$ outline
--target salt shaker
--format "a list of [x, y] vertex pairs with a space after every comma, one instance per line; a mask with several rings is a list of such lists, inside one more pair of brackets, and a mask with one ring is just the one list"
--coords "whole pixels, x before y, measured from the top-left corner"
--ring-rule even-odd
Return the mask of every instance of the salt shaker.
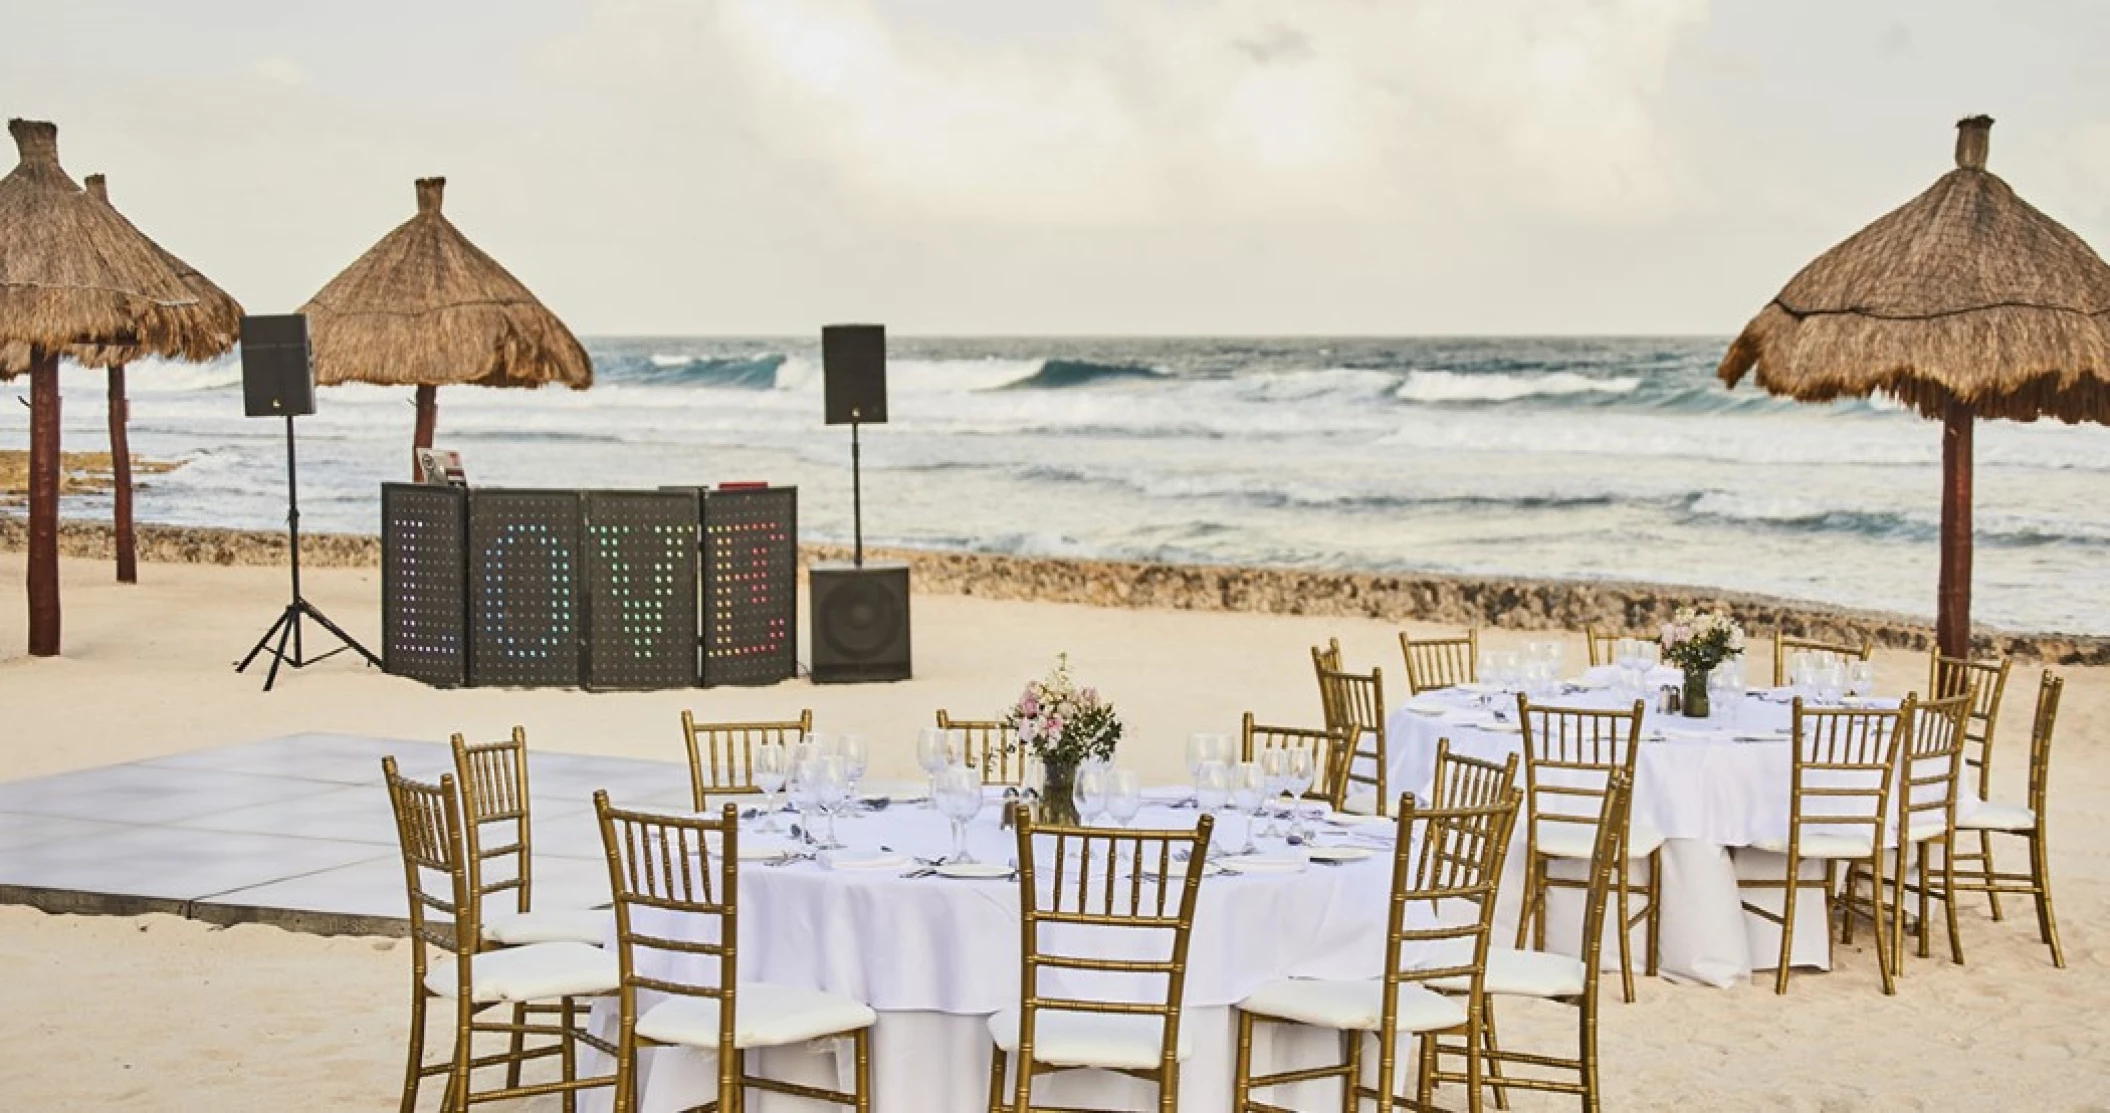
[[1658, 710], [1665, 714], [1678, 714], [1682, 712], [1682, 694], [1676, 686], [1665, 685], [1660, 689]]

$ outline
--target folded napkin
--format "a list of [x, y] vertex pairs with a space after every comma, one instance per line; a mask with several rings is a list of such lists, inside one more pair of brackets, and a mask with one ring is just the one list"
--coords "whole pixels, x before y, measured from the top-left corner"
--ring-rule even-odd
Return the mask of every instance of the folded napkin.
[[818, 858], [824, 867], [833, 870], [901, 870], [912, 866], [912, 861], [907, 855], [889, 851], [861, 851], [844, 849], [824, 852]]

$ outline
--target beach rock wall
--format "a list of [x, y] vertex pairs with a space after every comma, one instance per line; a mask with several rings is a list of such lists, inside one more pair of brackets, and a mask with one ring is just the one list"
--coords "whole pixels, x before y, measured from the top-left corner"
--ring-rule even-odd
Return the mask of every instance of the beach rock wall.
[[[1548, 580], [1411, 573], [1377, 573], [1045, 559], [975, 553], [872, 549], [867, 558], [908, 562], [916, 591], [1012, 600], [1061, 602], [1094, 606], [1181, 609], [1408, 620], [1447, 625], [1578, 631], [1588, 628], [1650, 635], [1682, 605], [1726, 609], [1757, 637], [1779, 629], [1795, 635], [1845, 640], [1869, 637], [1886, 646], [1923, 651], [1933, 644], [1933, 628], [1908, 616], [1846, 609], [1758, 595], [1684, 586], [1585, 580]], [[287, 558], [287, 536], [279, 532], [143, 525], [138, 528], [139, 555], [143, 561], [218, 564], [280, 564]], [[1979, 649], [2061, 664], [2110, 664], [2110, 637], [1984, 631], [1977, 639]], [[380, 563], [379, 539], [366, 536], [311, 533], [302, 537], [302, 563], [316, 567], [375, 567]], [[61, 524], [60, 543], [65, 556], [110, 559], [114, 552], [107, 524], [70, 521]], [[0, 516], [0, 552], [22, 549], [27, 527], [20, 517]], [[849, 559], [847, 546], [802, 546], [801, 561]]]

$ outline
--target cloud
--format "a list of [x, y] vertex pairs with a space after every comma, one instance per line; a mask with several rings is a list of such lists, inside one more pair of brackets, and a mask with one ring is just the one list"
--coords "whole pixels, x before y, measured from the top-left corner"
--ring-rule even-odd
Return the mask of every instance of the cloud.
[[[733, 113], [765, 148], [827, 177], [847, 201], [880, 216], [1069, 225], [1128, 225], [1249, 220], [1299, 222], [1339, 215], [1516, 206], [1557, 216], [1641, 220], [1679, 203], [1689, 177], [1660, 121], [1671, 57], [1682, 39], [1705, 21], [1703, 0], [1484, 0], [1467, 6], [1438, 0], [1302, 0], [1293, 7], [1269, 0], [1107, 4], [1090, 35], [1047, 34], [1048, 10], [1076, 0], [1017, 0], [1032, 12], [1015, 35], [968, 34], [943, 21], [910, 21], [877, 0], [725, 0], [702, 13], [686, 0], [620, 0], [566, 51], [575, 66], [614, 71], [674, 109]], [[680, 65], [639, 64], [673, 55]]]
[[293, 60], [281, 55], [268, 55], [252, 59], [246, 67], [248, 75], [268, 84], [289, 88], [297, 88], [308, 84], [309, 78], [303, 67]]

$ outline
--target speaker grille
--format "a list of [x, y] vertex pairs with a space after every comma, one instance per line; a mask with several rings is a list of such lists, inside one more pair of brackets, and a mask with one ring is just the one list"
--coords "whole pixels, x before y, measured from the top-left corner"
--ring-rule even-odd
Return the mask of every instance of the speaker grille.
[[863, 567], [843, 564], [816, 564], [810, 571], [813, 634], [812, 677], [817, 683], [908, 679], [911, 673], [910, 605], [908, 567], [899, 562], [877, 562]]

